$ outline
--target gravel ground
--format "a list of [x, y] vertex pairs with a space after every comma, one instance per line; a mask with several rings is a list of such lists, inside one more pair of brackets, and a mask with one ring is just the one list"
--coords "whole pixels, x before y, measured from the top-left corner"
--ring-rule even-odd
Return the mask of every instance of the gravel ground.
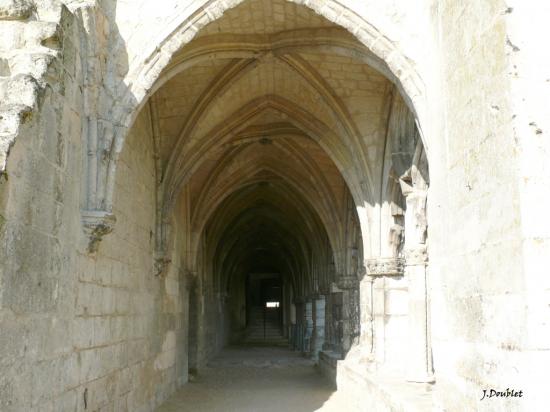
[[226, 349], [216, 358], [209, 365], [195, 380], [185, 385], [156, 411], [161, 412], [191, 411], [196, 412], [230, 412], [234, 411], [251, 412], [255, 411], [268, 412], [302, 412], [315, 411], [334, 412], [339, 411], [352, 412], [350, 409], [318, 372], [315, 368], [313, 362], [302, 357], [298, 353], [282, 348], [260, 347], [231, 347]]

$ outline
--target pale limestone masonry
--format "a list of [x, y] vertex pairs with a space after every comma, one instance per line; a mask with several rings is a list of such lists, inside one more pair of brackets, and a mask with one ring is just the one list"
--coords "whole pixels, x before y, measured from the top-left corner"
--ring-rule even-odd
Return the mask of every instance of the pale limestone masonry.
[[[0, 0], [0, 411], [152, 411], [202, 369], [222, 347], [243, 340], [255, 299], [269, 289], [251, 290], [252, 279], [279, 279], [281, 332], [292, 348], [318, 360], [320, 370], [338, 384], [338, 391], [365, 410], [546, 411], [550, 358], [550, 220], [545, 217], [550, 206], [550, 47], [550, 7], [543, 1], [363, 0]], [[484, 389], [523, 390], [523, 397], [482, 399]]]

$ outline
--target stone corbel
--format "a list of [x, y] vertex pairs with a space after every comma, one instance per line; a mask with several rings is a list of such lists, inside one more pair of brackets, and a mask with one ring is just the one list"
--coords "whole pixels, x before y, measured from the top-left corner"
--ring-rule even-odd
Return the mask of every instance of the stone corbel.
[[375, 258], [366, 260], [366, 264], [367, 274], [370, 276], [402, 276], [404, 273], [404, 259], [400, 258], [390, 257], [385, 258]]
[[84, 210], [82, 213], [82, 221], [84, 230], [88, 238], [88, 245], [87, 247], [88, 253], [96, 253], [99, 246], [99, 243], [103, 237], [113, 231], [116, 220], [115, 216], [111, 213], [104, 211], [94, 211]]
[[166, 256], [165, 250], [156, 250], [154, 256], [154, 272], [155, 276], [163, 277], [167, 274], [169, 266], [172, 260]]

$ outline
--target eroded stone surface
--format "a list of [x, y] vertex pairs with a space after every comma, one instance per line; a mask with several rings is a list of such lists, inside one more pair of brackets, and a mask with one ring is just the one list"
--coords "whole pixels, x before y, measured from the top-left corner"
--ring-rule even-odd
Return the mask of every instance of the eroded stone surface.
[[34, 10], [34, 6], [32, 1], [28, 0], [0, 0], [0, 20], [23, 20], [29, 18]]

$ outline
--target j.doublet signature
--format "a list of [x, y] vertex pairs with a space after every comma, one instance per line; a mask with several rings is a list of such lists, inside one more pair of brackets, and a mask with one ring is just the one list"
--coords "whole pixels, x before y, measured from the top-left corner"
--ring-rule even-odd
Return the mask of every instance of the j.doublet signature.
[[486, 398], [501, 397], [521, 397], [523, 396], [523, 392], [524, 391], [520, 390], [519, 391], [507, 388], [506, 391], [498, 391], [494, 389], [489, 389], [491, 390], [484, 389], [483, 391], [483, 395], [481, 399], [482, 401]]

